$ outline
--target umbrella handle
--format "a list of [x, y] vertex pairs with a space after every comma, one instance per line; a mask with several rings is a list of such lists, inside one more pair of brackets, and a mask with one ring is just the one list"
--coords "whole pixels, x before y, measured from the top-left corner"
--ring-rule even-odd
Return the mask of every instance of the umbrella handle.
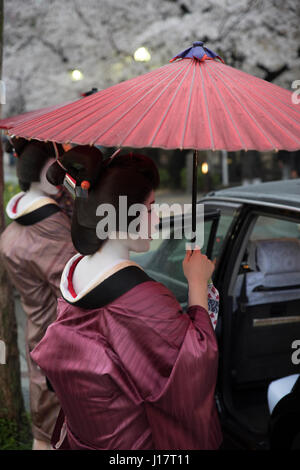
[[194, 150], [193, 155], [193, 172], [192, 193], [192, 237], [191, 242], [192, 246], [191, 247], [193, 252], [193, 244], [195, 244], [196, 238], [196, 211], [197, 205], [196, 207], [197, 201], [197, 180], [198, 158], [198, 150]]

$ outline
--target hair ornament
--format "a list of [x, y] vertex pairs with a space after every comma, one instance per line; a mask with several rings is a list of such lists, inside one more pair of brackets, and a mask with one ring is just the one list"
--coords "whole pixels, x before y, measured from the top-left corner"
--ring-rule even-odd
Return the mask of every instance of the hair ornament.
[[66, 172], [64, 179], [63, 184], [66, 188], [72, 195], [75, 199], [76, 193], [76, 181], [72, 176], [67, 173]]
[[77, 187], [76, 190], [76, 196], [79, 197], [87, 198], [88, 196], [88, 192], [91, 186], [90, 182], [86, 180], [84, 180], [83, 182], [82, 180], [80, 187]]

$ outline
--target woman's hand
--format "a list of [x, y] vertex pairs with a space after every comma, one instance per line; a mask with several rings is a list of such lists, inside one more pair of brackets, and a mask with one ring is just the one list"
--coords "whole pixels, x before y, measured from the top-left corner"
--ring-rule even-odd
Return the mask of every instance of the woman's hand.
[[182, 264], [184, 274], [187, 279], [189, 283], [197, 282], [199, 284], [205, 283], [206, 284], [211, 277], [213, 272], [215, 268], [216, 258], [212, 261], [208, 259], [206, 255], [202, 254], [200, 247], [196, 244], [194, 251], [188, 249], [185, 257]]
[[183, 268], [184, 274], [188, 281], [189, 287], [189, 301], [188, 299], [189, 306], [196, 305], [200, 305], [208, 311], [208, 282], [215, 268], [216, 259], [213, 261], [209, 260], [206, 255], [201, 254], [200, 246], [196, 245], [194, 251], [189, 248], [183, 261]]

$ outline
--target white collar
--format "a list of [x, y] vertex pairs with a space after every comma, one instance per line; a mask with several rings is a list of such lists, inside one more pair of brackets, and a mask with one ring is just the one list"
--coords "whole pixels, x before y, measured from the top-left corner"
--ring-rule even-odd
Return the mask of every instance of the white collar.
[[27, 193], [24, 192], [20, 192], [12, 197], [9, 201], [6, 207], [6, 211], [7, 215], [10, 219], [15, 220], [20, 217], [44, 205], [49, 203], [56, 204], [56, 203], [51, 197], [45, 196], [40, 195], [33, 199], [28, 201], [23, 208], [21, 212], [20, 209], [19, 211], [17, 202]]
[[86, 285], [84, 289], [78, 293], [77, 292], [75, 298], [70, 291], [69, 286], [70, 270], [74, 263], [80, 258], [82, 258], [82, 255], [78, 253], [71, 258], [67, 263], [63, 271], [61, 279], [60, 288], [62, 295], [67, 301], [71, 303], [75, 303], [83, 297], [101, 282], [115, 272], [127, 266], [134, 265], [140, 267], [136, 262], [130, 260], [119, 258], [106, 267], [105, 271], [100, 273]]

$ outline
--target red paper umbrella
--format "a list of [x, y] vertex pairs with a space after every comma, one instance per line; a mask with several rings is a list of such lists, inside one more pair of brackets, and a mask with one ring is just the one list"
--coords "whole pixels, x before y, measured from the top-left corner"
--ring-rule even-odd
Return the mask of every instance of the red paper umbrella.
[[156, 147], [170, 149], [220, 149], [232, 151], [243, 149], [253, 149], [261, 151], [278, 149], [295, 150], [300, 148], [300, 106], [293, 103], [292, 92], [221, 63], [218, 56], [208, 49], [203, 47], [203, 43], [198, 42], [175, 58], [181, 58], [146, 74], [121, 83], [43, 115], [16, 125], [9, 133], [27, 138], [94, 145], [136, 147]]
[[78, 144], [101, 145], [107, 147], [153, 147], [169, 149], [194, 149], [193, 207], [193, 232], [196, 226], [197, 160], [197, 149], [219, 149], [231, 151], [253, 149], [260, 151], [284, 149], [291, 151], [300, 148], [300, 106], [292, 102], [292, 92], [224, 64], [221, 58], [204, 46], [202, 42], [195, 42], [193, 46], [172, 59], [171, 63], [141, 76], [121, 83], [55, 110], [14, 126], [8, 133], [19, 136], [63, 143], [70, 142]]

